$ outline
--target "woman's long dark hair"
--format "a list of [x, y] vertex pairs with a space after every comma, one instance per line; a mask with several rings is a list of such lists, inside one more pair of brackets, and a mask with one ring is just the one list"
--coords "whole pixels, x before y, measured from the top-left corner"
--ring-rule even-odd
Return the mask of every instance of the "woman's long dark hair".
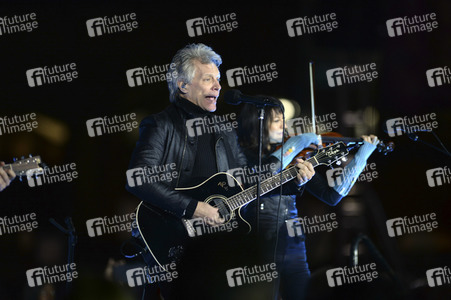
[[[245, 104], [242, 109], [238, 120], [239, 122], [237, 132], [240, 146], [253, 152], [258, 150], [259, 124], [258, 114], [259, 110], [253, 105], [249, 104]], [[265, 120], [263, 123], [263, 141], [262, 146], [263, 154], [265, 155], [269, 153], [268, 147], [270, 143], [269, 138], [269, 127], [274, 118], [274, 113], [277, 114], [283, 113], [283, 106], [280, 100], [276, 98], [268, 96], [258, 96], [261, 97], [265, 97], [279, 104], [279, 107], [269, 106], [265, 106]]]

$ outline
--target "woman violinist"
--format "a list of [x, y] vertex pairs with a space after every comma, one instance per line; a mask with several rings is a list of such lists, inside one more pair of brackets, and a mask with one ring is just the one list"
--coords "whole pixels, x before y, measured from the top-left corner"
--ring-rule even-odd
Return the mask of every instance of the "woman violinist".
[[[377, 136], [363, 136], [364, 142], [343, 172], [345, 175], [340, 184], [331, 188], [323, 177], [316, 175], [311, 164], [300, 159], [295, 158], [298, 153], [312, 144], [318, 144], [319, 136], [312, 133], [307, 133], [289, 138], [285, 143], [283, 153], [282, 149], [276, 150], [284, 137], [283, 119], [282, 118], [283, 110], [281, 102], [277, 98], [267, 97], [280, 104], [280, 108], [265, 106], [265, 113], [267, 117], [264, 123], [263, 138], [262, 171], [278, 172], [295, 159], [299, 168], [297, 180], [291, 181], [283, 185], [283, 195], [279, 196], [280, 190], [278, 189], [261, 197], [259, 212], [259, 240], [263, 249], [261, 255], [268, 261], [275, 261], [279, 275], [273, 288], [277, 291], [273, 299], [278, 299], [278, 292], [284, 300], [297, 299], [304, 299], [310, 274], [307, 261], [304, 236], [289, 237], [285, 220], [298, 218], [298, 212], [296, 206], [296, 196], [301, 195], [305, 189], [319, 199], [329, 205], [334, 206], [348, 193], [365, 166], [367, 159], [376, 148]], [[258, 165], [258, 141], [259, 131], [258, 110], [252, 105], [246, 104], [242, 109], [239, 120], [238, 135], [240, 144], [248, 160], [248, 164], [252, 166]], [[255, 222], [256, 208], [255, 200], [243, 209], [243, 214], [249, 219]], [[277, 249], [273, 249], [276, 243], [276, 231], [278, 231]], [[283, 166], [280, 165], [283, 155]]]

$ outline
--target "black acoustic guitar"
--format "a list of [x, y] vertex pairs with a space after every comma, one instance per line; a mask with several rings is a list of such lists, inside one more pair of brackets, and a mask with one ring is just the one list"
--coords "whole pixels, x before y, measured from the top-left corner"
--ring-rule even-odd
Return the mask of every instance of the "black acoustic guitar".
[[[195, 220], [181, 219], [141, 201], [137, 208], [136, 217], [137, 227], [146, 246], [158, 264], [165, 270], [172, 261], [179, 259], [183, 251], [183, 246], [188, 239], [196, 236]], [[220, 217], [225, 219], [225, 225], [234, 219], [236, 211], [243, 222], [251, 229], [250, 225], [241, 215], [241, 208], [257, 198], [257, 189], [256, 185], [243, 190], [239, 182], [230, 174], [222, 172], [214, 175], [198, 185], [191, 187], [174, 189], [187, 195], [218, 208]], [[317, 154], [307, 160], [315, 167], [323, 164], [328, 166], [346, 156], [349, 152], [346, 146], [341, 142], [318, 150]], [[261, 182], [261, 195], [268, 193], [283, 184], [297, 177], [297, 169], [295, 165]], [[235, 184], [228, 184], [230, 182]]]

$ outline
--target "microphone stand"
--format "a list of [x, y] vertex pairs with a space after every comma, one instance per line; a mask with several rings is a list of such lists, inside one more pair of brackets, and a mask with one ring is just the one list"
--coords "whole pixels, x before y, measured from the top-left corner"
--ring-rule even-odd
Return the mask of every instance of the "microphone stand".
[[[49, 220], [52, 224], [65, 234], [68, 235], [68, 264], [71, 265], [74, 261], [74, 254], [75, 246], [77, 242], [77, 235], [75, 234], [75, 230], [71, 217], [66, 217], [65, 220], [66, 226], [67, 224], [67, 229], [62, 226], [58, 223], [57, 223], [55, 219], [51, 218]], [[67, 297], [70, 293], [71, 288], [72, 284], [70, 281], [66, 281], [66, 295]], [[68, 269], [68, 273], [70, 273]]]
[[263, 122], [265, 115], [264, 105], [258, 105], [257, 107], [259, 111], [259, 137], [258, 166], [257, 188], [256, 209], [256, 223], [257, 233], [261, 232], [260, 231], [260, 212], [259, 214], [260, 209], [260, 205], [261, 179], [262, 157], [262, 153], [263, 131]]
[[431, 132], [445, 150], [443, 150], [421, 139], [419, 139], [419, 137], [417, 134], [413, 133], [408, 133], [407, 136], [412, 140], [416, 142], [418, 141], [448, 156], [451, 156], [450, 152], [447, 149], [443, 144], [436, 134], [431, 129], [430, 133]]
[[[259, 137], [258, 142], [259, 140], [258, 161], [258, 169], [257, 186], [256, 209], [256, 228], [257, 228], [256, 232], [259, 233], [260, 231], [260, 224], [259, 226], [260, 220], [260, 202], [261, 180], [262, 158], [262, 153], [263, 131], [263, 122], [265, 115], [264, 105], [258, 105], [257, 107], [259, 111]], [[283, 167], [283, 153], [282, 153], [281, 160], [281, 167]], [[282, 139], [282, 152], [283, 152], [283, 145], [284, 141]], [[283, 126], [285, 126], [285, 117], [284, 119]], [[283, 169], [280, 170], [280, 176], [282, 173]], [[282, 189], [282, 184], [279, 188]], [[281, 179], [282, 181], [282, 176]]]
[[261, 177], [262, 161], [262, 152], [263, 130], [263, 122], [265, 115], [264, 106], [279, 106], [268, 98], [245, 96], [240, 91], [232, 89], [226, 92], [225, 96], [225, 100], [227, 104], [237, 105], [243, 103], [248, 103], [256, 106], [258, 110], [259, 126], [259, 143], [258, 164], [259, 166], [257, 182], [256, 208], [256, 222], [257, 234], [260, 228], [259, 224], [260, 208]]

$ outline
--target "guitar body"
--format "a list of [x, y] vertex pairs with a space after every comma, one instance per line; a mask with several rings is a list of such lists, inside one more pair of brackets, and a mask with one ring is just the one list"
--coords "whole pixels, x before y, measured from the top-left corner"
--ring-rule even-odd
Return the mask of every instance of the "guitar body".
[[[196, 236], [196, 230], [190, 220], [182, 219], [146, 203], [142, 202], [137, 206], [136, 218], [137, 226], [145, 244], [155, 260], [162, 268], [166, 270], [168, 264], [178, 259], [182, 256], [183, 248], [190, 239], [202, 238]], [[205, 181], [198, 185], [186, 188], [177, 188], [175, 189], [199, 201], [203, 201], [219, 209], [220, 217], [225, 219], [224, 225], [230, 222], [234, 219], [236, 212], [231, 210], [226, 200], [230, 197], [242, 191], [240, 184], [234, 177], [226, 173], [217, 173]], [[248, 228], [250, 232], [250, 224], [243, 219], [238, 211], [238, 213], [242, 221]]]
[[[242, 220], [250, 232], [251, 227], [249, 223], [241, 217], [240, 208], [257, 198], [257, 186], [249, 187], [244, 192], [238, 181], [230, 174], [222, 172], [214, 175], [200, 184], [192, 187], [182, 188], [176, 188], [175, 190], [183, 193], [199, 201], [203, 201], [218, 208], [220, 217], [225, 219], [225, 223], [214, 227], [208, 226], [199, 218], [188, 220], [178, 218], [168, 213], [141, 202], [137, 209], [136, 218], [138, 229], [146, 246], [158, 264], [167, 272], [167, 265], [181, 257], [185, 243], [199, 238], [205, 231], [209, 234], [220, 231], [233, 220]], [[319, 149], [317, 154], [307, 160], [315, 167], [322, 164], [328, 166], [345, 156], [349, 153], [345, 145], [341, 142], [334, 145]], [[297, 168], [293, 166], [279, 174], [266, 179], [261, 182], [261, 195], [262, 195], [297, 177]], [[240, 219], [234, 218], [237, 209]]]
[[137, 227], [147, 248], [155, 260], [162, 268], [166, 270], [168, 264], [180, 257], [184, 243], [183, 241], [189, 238], [188, 233], [183, 224], [180, 218], [153, 207], [143, 202], [142, 202], [137, 206], [136, 219]]

